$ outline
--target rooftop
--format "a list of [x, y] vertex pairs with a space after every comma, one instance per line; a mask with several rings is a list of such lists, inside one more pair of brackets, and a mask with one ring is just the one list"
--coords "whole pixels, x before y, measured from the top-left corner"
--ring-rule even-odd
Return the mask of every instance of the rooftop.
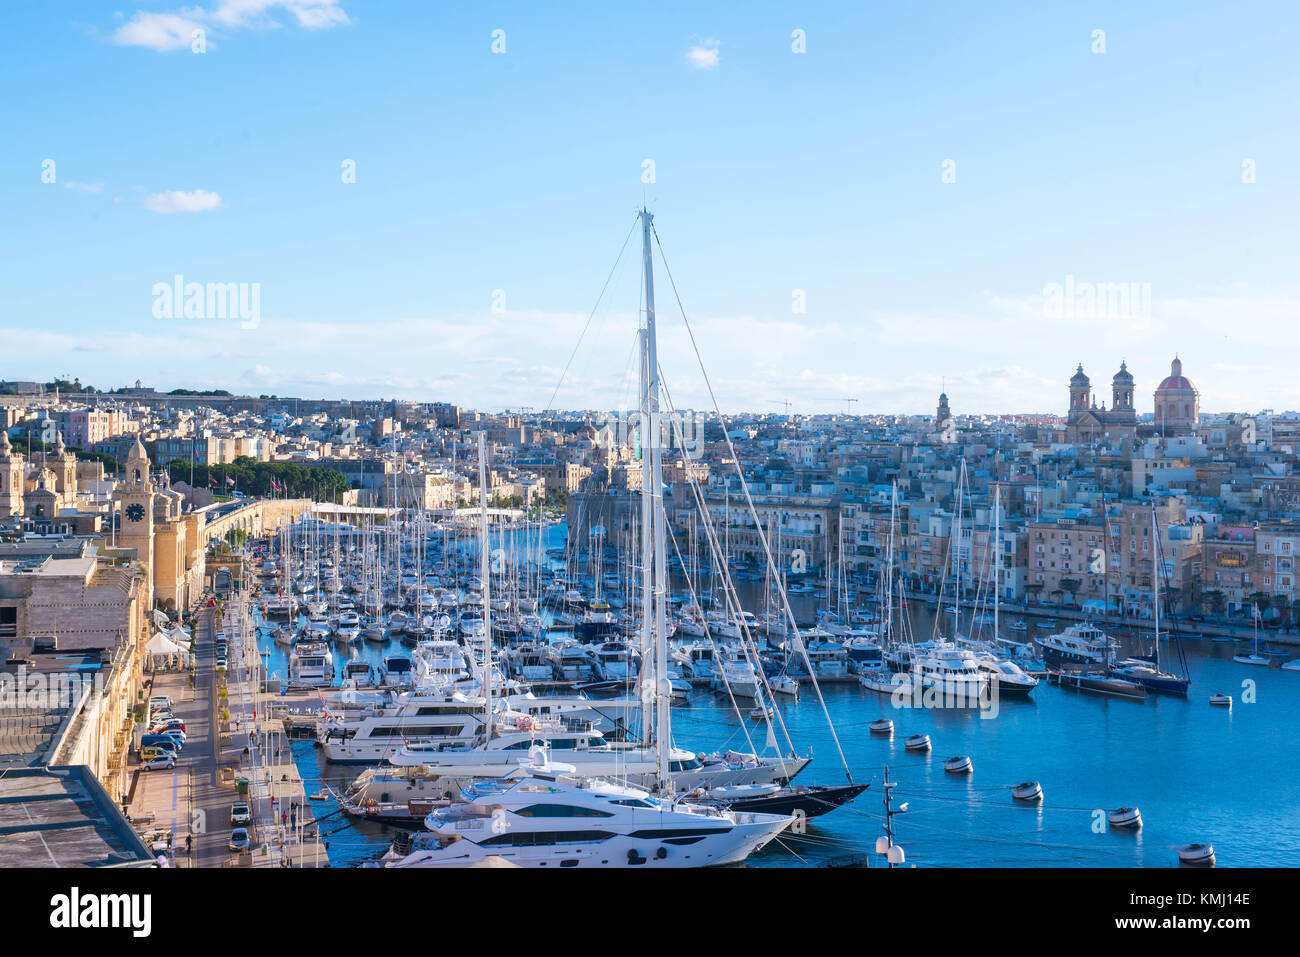
[[154, 866], [153, 856], [93, 775], [82, 765], [49, 768], [16, 768], [0, 773], [0, 840], [4, 848], [4, 864], [9, 867], [83, 867]]

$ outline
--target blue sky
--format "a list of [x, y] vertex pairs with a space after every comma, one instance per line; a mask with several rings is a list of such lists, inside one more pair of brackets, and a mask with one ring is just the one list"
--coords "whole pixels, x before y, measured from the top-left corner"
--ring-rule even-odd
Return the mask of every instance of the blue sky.
[[[368, 0], [208, 0], [205, 6], [53, 0], [0, 13], [0, 178], [6, 185], [0, 205], [0, 378], [46, 378], [67, 372], [104, 388], [132, 381], [295, 395], [440, 399], [486, 408], [605, 407], [627, 401], [639, 288], [634, 239], [563, 382], [566, 363], [645, 192], [724, 409], [842, 409], [855, 396], [855, 411], [927, 412], [944, 382], [956, 412], [1061, 412], [1068, 378], [1080, 360], [1100, 386], [1126, 358], [1143, 408], [1176, 351], [1210, 411], [1300, 408], [1291, 352], [1300, 301], [1297, 273], [1297, 7], [1284, 3], [1025, 4], [454, 4]], [[155, 317], [155, 283], [185, 281], [259, 284], [260, 322]], [[1076, 284], [1135, 283], [1150, 288], [1150, 309], [1048, 317], [1043, 293], [1070, 275]], [[662, 273], [658, 284], [665, 376], [679, 403], [702, 404], [702, 385]], [[191, 52], [191, 29], [205, 30], [206, 52]], [[805, 31], [806, 53], [792, 52], [793, 30]], [[493, 30], [505, 31], [505, 53], [492, 53]], [[355, 161], [356, 182], [342, 182], [343, 161]], [[644, 160], [654, 160], [655, 182], [642, 184]]]

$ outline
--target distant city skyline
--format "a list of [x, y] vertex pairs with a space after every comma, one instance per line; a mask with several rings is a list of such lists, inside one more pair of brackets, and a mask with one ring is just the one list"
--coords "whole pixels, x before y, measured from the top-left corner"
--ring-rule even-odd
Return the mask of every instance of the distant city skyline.
[[[158, 388], [224, 388], [236, 393], [448, 401], [475, 408], [620, 408], [635, 397], [633, 343], [640, 293], [634, 236], [584, 337], [589, 314], [642, 199], [651, 209], [723, 411], [837, 411], [930, 414], [945, 384], [955, 414], [1063, 414], [1077, 363], [1100, 383], [1127, 360], [1141, 414], [1178, 353], [1208, 412], [1300, 409], [1287, 348], [1300, 303], [1295, 271], [1300, 133], [1289, 117], [1300, 90], [1291, 42], [1300, 14], [1285, 2], [1093, 4], [1086, 13], [992, 3], [935, 18], [923, 9], [737, 3], [708, 11], [669, 2], [648, 21], [639, 11], [579, 4], [570, 16], [491, 3], [471, 10], [357, 0], [215, 0], [204, 8], [163, 0], [112, 10], [86, 0], [8, 10], [0, 44], [0, 76], [10, 94], [0, 177], [6, 184], [0, 378], [46, 380], [67, 372], [105, 388], [140, 379]], [[664, 379], [680, 406], [709, 407], [662, 263], [658, 295]], [[232, 288], [232, 309], [194, 316], [158, 291], [176, 280]]]

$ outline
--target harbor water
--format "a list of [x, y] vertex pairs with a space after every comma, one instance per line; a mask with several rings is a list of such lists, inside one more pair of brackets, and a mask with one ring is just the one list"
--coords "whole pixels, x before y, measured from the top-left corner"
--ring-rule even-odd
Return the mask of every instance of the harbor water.
[[[952, 708], [895, 707], [890, 698], [851, 683], [823, 684], [820, 697], [806, 681], [796, 702], [782, 697], [776, 702], [797, 752], [814, 756], [796, 784], [870, 783], [870, 788], [851, 803], [784, 834], [748, 862], [750, 866], [811, 866], [856, 856], [882, 867], [885, 859], [871, 852], [883, 828], [883, 768], [894, 782], [893, 808], [908, 807], [894, 818], [895, 839], [917, 867], [1036, 866], [1177, 867], [1179, 845], [1212, 842], [1221, 866], [1300, 866], [1300, 836], [1290, 822], [1300, 804], [1300, 768], [1286, 730], [1300, 722], [1300, 672], [1244, 665], [1231, 659], [1248, 646], [1202, 639], [1184, 641], [1192, 684], [1188, 698], [1149, 695], [1145, 702], [1099, 697], [1041, 682], [1028, 699], [1000, 699], [995, 714]], [[697, 687], [672, 713], [674, 743], [698, 751], [763, 749], [767, 724], [736, 715], [725, 695]], [[393, 830], [337, 814], [321, 826], [332, 866], [348, 866], [374, 859], [386, 849]], [[306, 791], [344, 788], [362, 769], [327, 764], [311, 740], [291, 742]], [[335, 647], [336, 674], [349, 656], [380, 666], [385, 655], [407, 652], [398, 641]], [[1108, 828], [1105, 811], [1123, 806], [1140, 807], [1144, 826], [1136, 830]], [[260, 640], [271, 674], [287, 674], [287, 651], [262, 630]], [[916, 601], [909, 612], [913, 635], [930, 637], [935, 611]], [[1011, 787], [1023, 781], [1039, 781], [1045, 799], [1032, 805], [1012, 800]], [[792, 595], [797, 618], [811, 618], [823, 595]], [[750, 610], [761, 611], [762, 584], [741, 583], [742, 598]], [[969, 755], [973, 774], [945, 774], [944, 758]], [[903, 739], [918, 732], [931, 736], [930, 752], [906, 752]], [[872, 734], [867, 724], [881, 716], [894, 720], [893, 735]], [[1232, 708], [1211, 707], [1208, 696], [1221, 692], [1233, 696]], [[332, 796], [316, 806], [319, 817], [336, 808]]]

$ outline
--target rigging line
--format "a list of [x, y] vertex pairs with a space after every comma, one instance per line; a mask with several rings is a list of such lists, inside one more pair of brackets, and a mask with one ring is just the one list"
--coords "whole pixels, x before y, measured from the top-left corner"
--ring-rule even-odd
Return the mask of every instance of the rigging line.
[[[743, 470], [725, 425], [725, 418], [722, 413], [687, 316], [656, 229], [652, 226], [656, 244], [659, 248], [662, 261], [681, 314], [714, 409], [718, 417], [729, 454], [735, 465], [748, 508], [756, 528], [762, 528]], [[831, 736], [848, 779], [852, 783], [851, 772], [832, 720], [804, 642], [800, 636], [798, 626], [784, 585], [778, 585], [778, 591], [792, 630], [791, 637], [802, 653], [813, 686], [827, 723]], [[777, 577], [777, 569], [765, 533], [760, 535], [768, 567], [773, 576]]]
[[615, 262], [612, 267], [589, 314], [576, 343], [561, 373], [551, 397], [546, 408], [553, 408], [555, 399], [561, 386], [578, 351], [609, 285], [616, 271], [632, 235], [639, 220], [639, 214], [634, 220], [624, 241]]
[[[767, 696], [766, 704], [772, 708], [792, 754], [795, 750], [782, 714], [775, 701], [775, 697], [762, 666], [758, 651], [742, 612], [742, 607], [731, 576], [727, 558], [720, 546], [712, 516], [707, 507], [698, 479], [686, 468], [687, 482], [694, 495], [706, 537], [714, 558], [721, 554], [722, 574], [720, 584], [726, 601], [741, 632], [741, 645], [746, 661], [754, 670], [756, 676]], [[677, 411], [661, 371], [661, 383], [670, 412]], [[685, 444], [680, 421], [674, 421], [673, 425], [678, 443], [684, 448]], [[686, 576], [687, 584], [694, 604], [700, 604], [689, 576]], [[705, 632], [716, 655], [717, 651], [705, 618], [704, 623]], [[676, 555], [684, 570], [686, 566], [679, 551]], [[771, 719], [764, 717], [770, 729]], [[721, 670], [725, 681], [725, 671]], [[737, 710], [737, 716], [743, 719]]]

